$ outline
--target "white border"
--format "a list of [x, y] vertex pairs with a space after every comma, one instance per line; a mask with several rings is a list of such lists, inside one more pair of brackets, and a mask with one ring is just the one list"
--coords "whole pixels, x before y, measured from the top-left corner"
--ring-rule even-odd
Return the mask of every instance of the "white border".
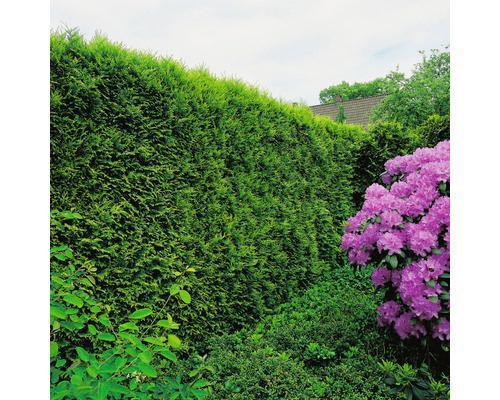
[[0, 31], [2, 55], [0, 65], [1, 95], [2, 99], [1, 120], [0, 168], [2, 181], [1, 204], [1, 283], [1, 308], [2, 360], [0, 364], [2, 386], [0, 398], [9, 399], [49, 399], [49, 276], [48, 259], [49, 237], [49, 20], [49, 3], [43, 0], [31, 1], [12, 1], [2, 3]]

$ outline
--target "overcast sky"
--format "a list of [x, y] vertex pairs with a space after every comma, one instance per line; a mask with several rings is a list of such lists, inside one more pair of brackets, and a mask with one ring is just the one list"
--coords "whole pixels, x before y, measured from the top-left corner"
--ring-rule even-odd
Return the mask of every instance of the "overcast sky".
[[110, 40], [123, 43], [127, 47], [150, 51], [158, 55], [171, 57], [182, 62], [190, 68], [203, 65], [216, 75], [239, 78], [285, 101], [302, 101], [310, 105], [319, 103], [319, 90], [344, 80], [350, 82], [369, 80], [384, 75], [398, 65], [400, 70], [406, 73], [411, 72], [413, 65], [420, 60], [419, 50], [427, 50], [449, 44], [449, 0], [201, 0], [51, 0], [51, 27], [55, 29], [62, 26], [77, 27], [86, 38], [91, 38], [97, 30], [106, 35]]

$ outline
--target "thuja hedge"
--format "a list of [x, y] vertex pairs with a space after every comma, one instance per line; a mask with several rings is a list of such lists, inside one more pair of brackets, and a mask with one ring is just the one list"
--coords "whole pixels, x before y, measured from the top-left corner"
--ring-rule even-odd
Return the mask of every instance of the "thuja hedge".
[[336, 266], [343, 223], [353, 212], [353, 162], [366, 133], [361, 129], [313, 116], [307, 108], [283, 104], [240, 82], [215, 78], [203, 70], [187, 70], [176, 62], [127, 50], [102, 38], [86, 42], [75, 32], [51, 35], [51, 206], [53, 210], [76, 211], [84, 217], [78, 228], [62, 225], [51, 230], [53, 242], [66, 244], [83, 257], [95, 272], [98, 299], [110, 305], [116, 319], [139, 307], [161, 308], [174, 276], [189, 266], [197, 271], [186, 285], [193, 300], [190, 306], [174, 311], [184, 330], [181, 334], [199, 344], [208, 334], [237, 329], [247, 322], [256, 319], [308, 285], [324, 272]]
[[380, 181], [380, 176], [384, 171], [384, 165], [386, 161], [400, 155], [412, 154], [418, 147], [434, 147], [438, 142], [450, 139], [450, 115], [432, 115], [420, 125], [412, 129], [405, 128], [397, 122], [379, 122], [369, 125], [367, 135], [362, 137], [353, 155], [354, 176], [352, 182], [354, 190], [354, 201], [358, 209], [363, 205], [365, 189], [373, 182]]

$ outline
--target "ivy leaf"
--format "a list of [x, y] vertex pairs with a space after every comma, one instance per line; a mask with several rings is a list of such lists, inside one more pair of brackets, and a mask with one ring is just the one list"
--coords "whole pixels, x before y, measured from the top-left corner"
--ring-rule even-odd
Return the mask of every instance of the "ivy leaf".
[[190, 294], [186, 291], [184, 290], [180, 290], [179, 295], [179, 296], [184, 303], [189, 304], [191, 303], [191, 298]]
[[136, 311], [132, 313], [129, 317], [133, 319], [142, 319], [152, 314], [152, 310], [148, 308], [145, 308], [137, 310]]

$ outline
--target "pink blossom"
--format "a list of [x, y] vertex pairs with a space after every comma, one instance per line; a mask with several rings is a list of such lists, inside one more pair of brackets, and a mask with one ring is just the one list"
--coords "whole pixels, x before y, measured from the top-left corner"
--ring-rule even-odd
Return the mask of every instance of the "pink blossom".
[[449, 160], [450, 152], [449, 141], [443, 141], [433, 148], [417, 149], [413, 154], [396, 157], [385, 164], [386, 172], [381, 176], [386, 187], [374, 183], [367, 189], [362, 210], [349, 219], [341, 247], [348, 252], [350, 263], [364, 265], [373, 260], [384, 260], [391, 265], [391, 270], [384, 268], [374, 268], [371, 278], [375, 287], [380, 288], [392, 287], [393, 298], [379, 307], [377, 319], [380, 326], [393, 326], [402, 339], [427, 335], [426, 326], [430, 327], [432, 337], [441, 340], [449, 340], [449, 323], [447, 317], [449, 300], [439, 300], [443, 292], [449, 293], [449, 288], [442, 279], [443, 274], [450, 271], [450, 198], [442, 193], [440, 183], [446, 182], [448, 188], [450, 176]]

